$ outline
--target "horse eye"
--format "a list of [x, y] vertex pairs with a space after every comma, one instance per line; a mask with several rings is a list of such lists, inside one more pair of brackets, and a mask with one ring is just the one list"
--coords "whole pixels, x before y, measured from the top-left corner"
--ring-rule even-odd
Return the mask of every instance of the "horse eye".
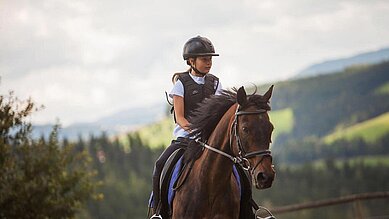
[[242, 131], [245, 133], [248, 133], [248, 128], [246, 127], [242, 127]]

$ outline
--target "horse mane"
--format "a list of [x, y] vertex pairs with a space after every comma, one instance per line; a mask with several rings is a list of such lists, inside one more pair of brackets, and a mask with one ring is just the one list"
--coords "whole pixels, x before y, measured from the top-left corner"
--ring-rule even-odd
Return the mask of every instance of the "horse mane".
[[[206, 98], [202, 101], [189, 119], [190, 124], [190, 129], [193, 130], [189, 136], [202, 139], [203, 141], [207, 141], [216, 126], [223, 116], [232, 105], [236, 103], [237, 91], [236, 87], [231, 90], [222, 90], [221, 95], [213, 95], [208, 98]], [[254, 94], [248, 95], [248, 99], [246, 107], [251, 106], [256, 106], [260, 109], [271, 110], [267, 100], [261, 95], [256, 94], [256, 88]]]

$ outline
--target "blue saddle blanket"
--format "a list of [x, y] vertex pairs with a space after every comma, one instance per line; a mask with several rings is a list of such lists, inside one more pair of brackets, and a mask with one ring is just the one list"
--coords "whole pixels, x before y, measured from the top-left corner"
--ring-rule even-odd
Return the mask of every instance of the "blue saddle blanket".
[[[173, 199], [174, 199], [175, 194], [175, 190], [173, 188], [174, 184], [175, 184], [179, 177], [179, 173], [182, 167], [182, 156], [177, 162], [174, 167], [171, 179], [170, 178], [168, 189], [168, 200], [169, 208], [171, 208]], [[236, 179], [240, 193], [240, 197], [242, 196], [242, 192], [241, 183], [240, 177], [236, 168], [234, 164], [233, 167], [233, 173]], [[151, 208], [153, 201], [152, 196], [153, 198], [153, 193], [151, 193], [149, 201], [149, 205]]]

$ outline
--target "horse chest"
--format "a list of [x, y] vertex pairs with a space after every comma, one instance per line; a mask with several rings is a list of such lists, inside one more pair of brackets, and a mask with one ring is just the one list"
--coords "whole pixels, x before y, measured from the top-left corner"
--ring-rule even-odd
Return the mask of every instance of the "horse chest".
[[203, 184], [202, 186], [197, 186], [184, 188], [180, 193], [183, 194], [193, 194], [190, 196], [187, 195], [181, 196], [178, 193], [174, 202], [175, 202], [176, 207], [179, 206], [175, 211], [172, 218], [212, 218], [237, 219], [239, 216], [239, 207], [230, 207], [233, 206], [239, 206], [240, 200], [238, 189], [234, 183], [230, 186], [224, 187], [225, 186], [211, 187], [207, 187]]

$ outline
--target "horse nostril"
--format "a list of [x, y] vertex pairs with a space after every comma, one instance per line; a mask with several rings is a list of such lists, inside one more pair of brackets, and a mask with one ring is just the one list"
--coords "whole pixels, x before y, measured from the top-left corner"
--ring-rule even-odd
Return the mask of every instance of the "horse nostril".
[[268, 179], [269, 178], [265, 173], [261, 172], [259, 174], [258, 172], [257, 180], [260, 182], [266, 182]]

